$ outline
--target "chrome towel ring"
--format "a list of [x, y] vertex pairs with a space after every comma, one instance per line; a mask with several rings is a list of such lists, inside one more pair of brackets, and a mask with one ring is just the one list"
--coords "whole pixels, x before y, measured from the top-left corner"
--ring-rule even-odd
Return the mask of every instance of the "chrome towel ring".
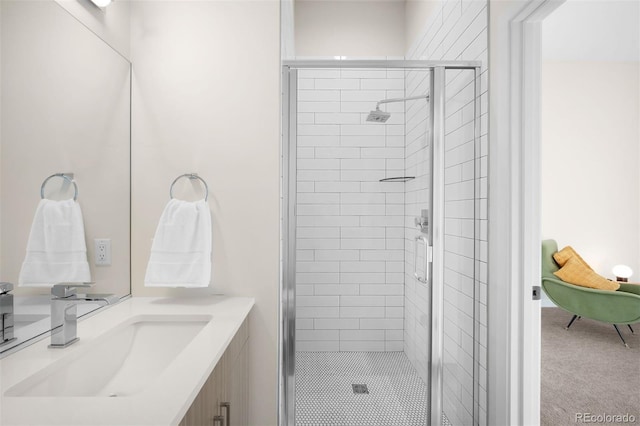
[[41, 199], [45, 199], [44, 193], [44, 189], [48, 181], [54, 177], [58, 177], [62, 178], [66, 181], [74, 186], [74, 193], [73, 200], [76, 201], [78, 196], [78, 187], [74, 179], [73, 180], [74, 174], [72, 173], [55, 173], [44, 180], [41, 186], [40, 195], [41, 195]]
[[172, 183], [170, 187], [170, 198], [172, 199], [174, 198], [173, 193], [173, 188], [177, 181], [185, 177], [191, 180], [192, 180], [196, 179], [201, 181], [205, 188], [205, 201], [207, 201], [208, 200], [209, 190], [208, 186], [206, 182], [203, 178], [199, 177], [197, 173], [187, 173], [177, 177]]

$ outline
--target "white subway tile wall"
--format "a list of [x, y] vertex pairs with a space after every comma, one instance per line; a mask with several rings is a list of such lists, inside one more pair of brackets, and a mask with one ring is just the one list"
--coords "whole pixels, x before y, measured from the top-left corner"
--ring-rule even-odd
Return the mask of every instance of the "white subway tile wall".
[[307, 69], [298, 71], [297, 219], [296, 308], [296, 351], [403, 351], [404, 299], [404, 183], [380, 183], [379, 179], [404, 175], [404, 109], [401, 103], [384, 105], [384, 109], [393, 113], [387, 124], [368, 123], [366, 117], [380, 99], [404, 96], [404, 73], [396, 70], [336, 69]]
[[[444, 412], [453, 425], [474, 424], [473, 413], [477, 413], [476, 424], [486, 425], [486, 374], [487, 328], [486, 317], [487, 271], [487, 121], [488, 116], [487, 67], [487, 0], [442, 0], [424, 30], [407, 52], [407, 59], [452, 60], [473, 60], [482, 62], [480, 81], [480, 112], [474, 109], [473, 73], [466, 71], [446, 71], [445, 128], [445, 295]], [[428, 319], [429, 293], [407, 273], [405, 296], [405, 351], [424, 380], [425, 367], [420, 361], [429, 341]], [[419, 141], [425, 137], [422, 114], [412, 113], [412, 105], [407, 105], [407, 171], [415, 164], [421, 165], [421, 157], [412, 158], [412, 141]], [[427, 73], [407, 73], [406, 83], [407, 97], [423, 91], [420, 81]], [[417, 182], [407, 188], [406, 212], [408, 221], [416, 214], [417, 206], [411, 206], [415, 198], [412, 192], [420, 189]], [[478, 143], [474, 144], [474, 113], [481, 122]], [[407, 249], [413, 251], [410, 228], [411, 224], [407, 222]], [[413, 255], [407, 254], [407, 271], [412, 270]]]

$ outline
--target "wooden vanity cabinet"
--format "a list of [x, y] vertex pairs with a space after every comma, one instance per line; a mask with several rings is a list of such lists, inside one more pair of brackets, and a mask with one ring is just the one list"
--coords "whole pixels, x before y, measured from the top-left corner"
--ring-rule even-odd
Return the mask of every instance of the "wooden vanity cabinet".
[[248, 422], [248, 339], [249, 335], [248, 320], [246, 318], [223, 355], [201, 389], [179, 425], [184, 426], [245, 426]]

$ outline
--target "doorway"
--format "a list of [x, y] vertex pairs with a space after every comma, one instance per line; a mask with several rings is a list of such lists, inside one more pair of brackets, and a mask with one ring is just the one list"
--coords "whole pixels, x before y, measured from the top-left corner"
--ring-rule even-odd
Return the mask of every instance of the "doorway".
[[504, 308], [489, 310], [489, 339], [492, 343], [489, 352], [489, 424], [540, 424], [540, 303], [534, 299], [539, 294], [540, 276], [540, 181], [540, 164], [541, 22], [564, 2], [552, 0], [523, 2], [491, 2], [490, 41], [492, 47], [490, 84], [492, 88], [490, 104], [489, 195], [492, 207], [489, 212], [489, 268], [492, 285], [488, 297], [490, 306], [499, 306]]

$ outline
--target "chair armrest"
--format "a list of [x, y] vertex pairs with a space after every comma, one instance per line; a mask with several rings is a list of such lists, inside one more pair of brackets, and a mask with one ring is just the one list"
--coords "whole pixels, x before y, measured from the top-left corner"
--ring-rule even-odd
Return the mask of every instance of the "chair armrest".
[[542, 280], [542, 288], [552, 301], [558, 306], [574, 314], [596, 320], [614, 324], [628, 324], [640, 322], [640, 296], [633, 291], [616, 291], [600, 290], [577, 286], [557, 279], [545, 277]]
[[636, 294], [640, 296], [640, 284], [636, 284], [620, 283], [620, 287], [618, 291]]

